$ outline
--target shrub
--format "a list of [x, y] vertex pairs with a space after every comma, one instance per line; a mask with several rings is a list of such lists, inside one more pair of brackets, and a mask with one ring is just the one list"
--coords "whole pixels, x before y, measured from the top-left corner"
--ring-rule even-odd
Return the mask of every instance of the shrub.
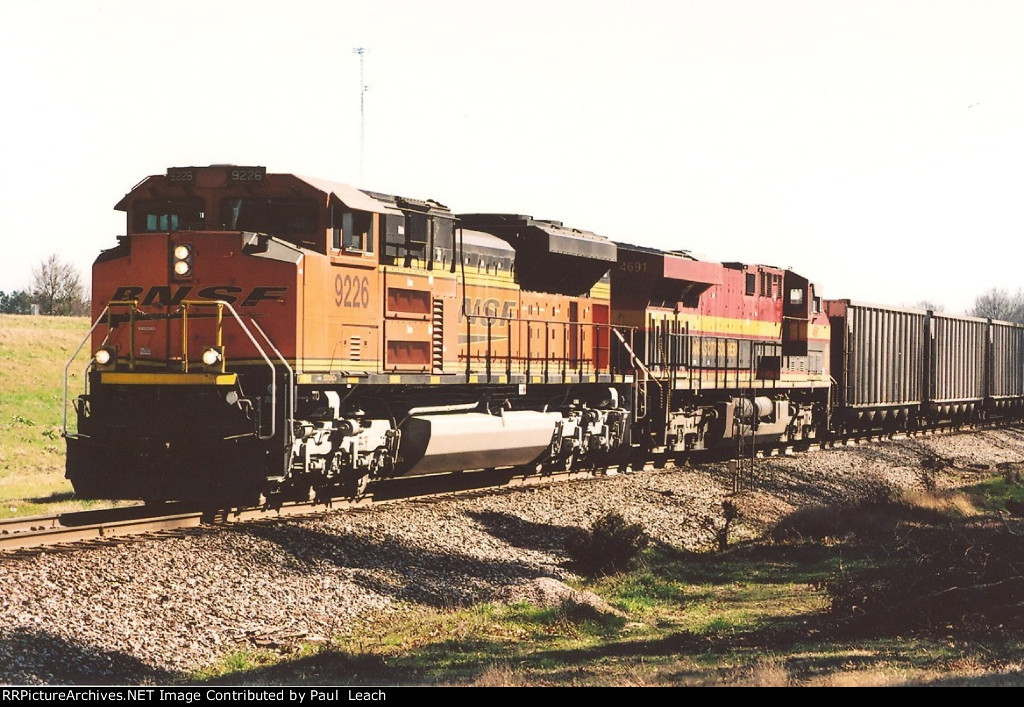
[[1024, 594], [1024, 545], [1020, 531], [1003, 519], [963, 514], [963, 504], [953, 495], [925, 494], [923, 503], [916, 495], [888, 505], [865, 503], [836, 518], [837, 535], [859, 540], [876, 560], [872, 566], [841, 570], [824, 584], [831, 602], [831, 613], [847, 628], [879, 632], [928, 631], [946, 632], [955, 625], [961, 631], [988, 633], [998, 630], [1017, 633], [1024, 627], [1024, 610], [1020, 601]]
[[704, 519], [704, 525], [713, 535], [715, 539], [715, 543], [718, 551], [723, 552], [728, 549], [729, 535], [731, 524], [740, 517], [739, 507], [734, 502], [729, 500], [722, 501], [723, 521], [720, 527], [714, 518], [708, 517]]
[[627, 522], [620, 514], [612, 512], [600, 517], [587, 532], [582, 530], [569, 536], [566, 540], [565, 548], [570, 557], [581, 572], [592, 575], [607, 574], [629, 569], [637, 556], [650, 542], [650, 537], [640, 524]]

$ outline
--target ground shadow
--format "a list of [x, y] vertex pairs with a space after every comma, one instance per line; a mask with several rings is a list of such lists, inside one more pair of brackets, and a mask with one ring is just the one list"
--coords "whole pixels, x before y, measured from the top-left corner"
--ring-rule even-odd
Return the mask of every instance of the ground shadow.
[[165, 684], [182, 677], [172, 672], [155, 668], [137, 658], [121, 652], [100, 650], [96, 647], [73, 641], [49, 632], [17, 629], [0, 633], [0, 683], [18, 685], [44, 684], [51, 685], [104, 685]]
[[470, 511], [466, 515], [477, 522], [490, 535], [514, 547], [531, 550], [546, 551], [562, 551], [566, 539], [570, 534], [578, 531], [577, 527], [532, 522], [511, 514], [491, 511]]
[[56, 492], [56, 491], [47, 496], [34, 497], [26, 499], [28, 502], [43, 504], [48, 503], [65, 502], [77, 499], [73, 491], [68, 491]]
[[[347, 580], [381, 595], [438, 608], [461, 606], [490, 598], [493, 588], [551, 575], [551, 570], [520, 560], [483, 559], [457, 550], [458, 540], [454, 538], [450, 550], [425, 549], [405, 539], [385, 535], [376, 537], [348, 532], [333, 533], [298, 524], [244, 524], [231, 530], [276, 544], [289, 553], [286, 569], [302, 574], [322, 574], [324, 564], [355, 571], [346, 573]], [[253, 552], [250, 561], [253, 566], [281, 569], [278, 558]]]

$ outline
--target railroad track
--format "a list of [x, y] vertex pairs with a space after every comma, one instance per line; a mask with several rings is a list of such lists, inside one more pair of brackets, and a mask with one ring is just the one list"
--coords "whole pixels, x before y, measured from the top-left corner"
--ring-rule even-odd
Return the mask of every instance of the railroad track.
[[[247, 508], [203, 509], [181, 503], [130, 506], [0, 520], [0, 558], [19, 557], [53, 550], [66, 551], [124, 542], [130, 539], [195, 532], [236, 523], [271, 521], [288, 517], [313, 516], [329, 512], [358, 509], [411, 500], [434, 502], [452, 495], [493, 493], [525, 487], [615, 474], [621, 471], [661, 468], [675, 464], [675, 458], [660, 455], [640, 463], [597, 469], [527, 475], [516, 469], [497, 469], [431, 476], [400, 478], [370, 483], [367, 494], [357, 499], [337, 498]], [[840, 438], [800, 444], [801, 452], [903, 439], [921, 435], [936, 435], [978, 431], [999, 425], [983, 424], [968, 428], [941, 427], [909, 433], [855, 433]], [[688, 459], [695, 464], [727, 461], [733, 457], [719, 453], [705, 453]], [[785, 444], [756, 451], [757, 458], [789, 453], [795, 445]]]
[[283, 503], [279, 505], [222, 509], [202, 509], [180, 503], [128, 506], [58, 514], [0, 520], [0, 558], [20, 557], [50, 551], [71, 551], [147, 537], [174, 535], [238, 523], [279, 520], [288, 517], [316, 516], [323, 513], [366, 508], [411, 500], [439, 500], [447, 496], [492, 492], [612, 473], [611, 470], [560, 472], [544, 475], [525, 475], [520, 472], [499, 469], [438, 476], [401, 478], [371, 483], [367, 494], [357, 499], [345, 498]]
[[5, 520], [0, 521], [0, 557], [22, 556], [56, 548], [62, 550], [80, 549], [119, 542], [132, 538], [173, 534], [235, 523], [275, 519], [291, 516], [313, 514], [331, 509], [343, 509], [372, 504], [372, 499], [368, 497], [355, 501], [344, 499], [333, 499], [328, 502], [286, 503], [276, 507], [263, 507], [220, 509], [199, 509], [181, 504], [164, 504], [157, 506], [133, 506]]

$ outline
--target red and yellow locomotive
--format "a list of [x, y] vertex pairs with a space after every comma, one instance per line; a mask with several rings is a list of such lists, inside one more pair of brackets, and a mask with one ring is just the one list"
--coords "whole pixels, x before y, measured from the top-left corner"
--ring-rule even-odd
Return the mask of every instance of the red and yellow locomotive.
[[362, 191], [346, 185], [251, 167], [218, 165], [170, 169], [139, 183], [115, 207], [127, 214], [127, 234], [94, 262], [92, 352], [85, 391], [75, 401], [78, 429], [68, 433], [67, 476], [84, 497], [240, 501], [267, 493], [361, 493], [368, 479], [494, 467], [557, 468], [628, 459], [632, 450], [676, 452], [722, 446], [746, 435], [757, 441], [813, 438], [828, 424], [830, 329], [808, 280], [775, 268], [701, 262], [689, 256], [622, 244], [554, 222], [513, 214], [454, 214], [442, 204]]
[[827, 429], [831, 381], [829, 366], [830, 328], [812, 283], [792, 271], [733, 262], [720, 264], [698, 261], [682, 250], [668, 253], [620, 244], [618, 262], [612, 273], [614, 322], [634, 328], [642, 349], [639, 380], [641, 398], [647, 401], [646, 420], [640, 420], [655, 447], [675, 452], [713, 448], [727, 443], [799, 441], [816, 438]]

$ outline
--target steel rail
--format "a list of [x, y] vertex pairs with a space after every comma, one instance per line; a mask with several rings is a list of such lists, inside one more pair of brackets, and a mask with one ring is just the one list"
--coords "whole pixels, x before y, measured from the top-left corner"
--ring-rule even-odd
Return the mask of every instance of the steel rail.
[[381, 495], [368, 494], [357, 498], [336, 498], [303, 502], [288, 502], [273, 506], [220, 509], [185, 509], [184, 504], [171, 504], [177, 512], [169, 514], [152, 514], [161, 507], [138, 506], [0, 520], [0, 558], [21, 556], [25, 551], [41, 552], [50, 549], [82, 549], [109, 542], [154, 535], [170, 531], [210, 529], [231, 524], [275, 520], [287, 517], [311, 517], [333, 512], [387, 505], [420, 499], [439, 499], [446, 496], [494, 491], [601, 475], [599, 471], [558, 472], [546, 475], [517, 473], [500, 469], [452, 475], [438, 475], [402, 478], [371, 482], [374, 488], [386, 487]]
[[[525, 473], [521, 468], [495, 469], [461, 473], [405, 477], [371, 482], [370, 493], [355, 499], [342, 497], [301, 502], [286, 502], [278, 505], [214, 510], [191, 508], [182, 503], [171, 503], [160, 506], [135, 505], [86, 511], [0, 520], [0, 559], [20, 556], [26, 552], [34, 554], [52, 549], [65, 550], [81, 549], [176, 531], [193, 531], [240, 523], [275, 520], [287, 517], [313, 517], [332, 512], [369, 508], [405, 502], [437, 502], [449, 497], [498, 493], [574, 480], [594, 479], [676, 466], [680, 459], [677, 454], [653, 454], [599, 468], [545, 473]], [[796, 451], [820, 451], [915, 437], [977, 432], [998, 427], [1020, 427], [1019, 420], [1002, 425], [987, 423], [969, 426], [946, 426], [913, 432], [848, 434], [841, 438], [806, 440], [765, 446], [759, 452], [759, 458], [766, 459]], [[720, 450], [708, 450], [700, 454], [692, 453], [685, 459], [691, 463], [722, 463], [732, 458]]]

